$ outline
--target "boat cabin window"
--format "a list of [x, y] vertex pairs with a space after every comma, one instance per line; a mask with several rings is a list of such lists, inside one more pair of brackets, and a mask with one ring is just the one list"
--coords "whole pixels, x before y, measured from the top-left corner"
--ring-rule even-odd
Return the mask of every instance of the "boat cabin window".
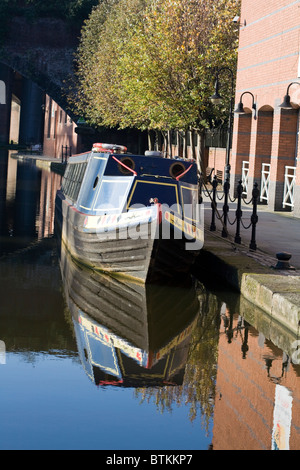
[[102, 340], [96, 335], [86, 331], [86, 335], [89, 347], [91, 358], [90, 357], [91, 364], [98, 366], [102, 371], [114, 376], [121, 378], [121, 374], [120, 370], [118, 366], [118, 362], [115, 349], [111, 343], [111, 342], [107, 343], [104, 339]]
[[196, 214], [198, 199], [198, 189], [194, 187], [191, 187], [186, 185], [182, 185], [181, 188], [181, 197], [183, 204], [183, 208], [184, 214], [187, 219], [196, 219]]
[[140, 205], [149, 206], [152, 200], [157, 199], [159, 203], [167, 205], [170, 207], [174, 207], [177, 205], [177, 210], [179, 210], [179, 196], [178, 191], [177, 184], [161, 182], [145, 181], [138, 180], [135, 185], [131, 194], [128, 202], [128, 206], [131, 207], [136, 205]]
[[95, 200], [100, 185], [99, 183], [103, 175], [108, 157], [104, 156], [97, 155], [92, 157], [89, 162], [88, 167], [83, 185], [78, 196], [77, 204], [78, 210], [87, 209], [91, 209]]
[[69, 197], [73, 202], [77, 199], [80, 189], [81, 184], [86, 170], [87, 162], [81, 162], [79, 163], [68, 163], [64, 176], [62, 184], [62, 190], [67, 197]]
[[97, 214], [110, 213], [112, 212], [117, 213], [121, 213], [126, 205], [128, 194], [132, 184], [134, 178], [130, 176], [126, 177], [111, 177], [107, 176], [102, 179], [94, 204], [93, 209]]

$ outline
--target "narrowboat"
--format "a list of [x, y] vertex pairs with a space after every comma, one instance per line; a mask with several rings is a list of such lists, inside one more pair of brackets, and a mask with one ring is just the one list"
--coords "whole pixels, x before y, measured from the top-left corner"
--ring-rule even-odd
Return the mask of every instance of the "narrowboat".
[[57, 192], [55, 221], [63, 242], [74, 259], [91, 268], [117, 276], [124, 276], [142, 283], [151, 283], [162, 279], [171, 280], [189, 273], [192, 266], [203, 245], [203, 221], [198, 196], [198, 175], [196, 161], [188, 160], [163, 158], [159, 152], [145, 152], [145, 155], [130, 155], [124, 146], [108, 144], [94, 144], [92, 151], [69, 158], [60, 190]]
[[137, 387], [182, 385], [193, 331], [196, 327], [200, 310], [200, 303], [196, 293], [195, 285], [192, 281], [180, 287], [151, 284], [142, 284], [112, 277], [104, 273], [96, 272], [76, 263], [63, 248], [60, 257], [60, 264], [66, 304], [70, 313], [76, 339], [79, 357], [83, 368], [89, 379], [97, 386]]

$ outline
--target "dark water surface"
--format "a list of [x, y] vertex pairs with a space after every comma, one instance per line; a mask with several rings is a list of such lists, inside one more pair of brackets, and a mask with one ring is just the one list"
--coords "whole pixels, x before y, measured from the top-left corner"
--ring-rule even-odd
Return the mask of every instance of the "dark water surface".
[[176, 288], [160, 286], [143, 287], [123, 283], [85, 270], [75, 264], [57, 243], [54, 235], [54, 201], [61, 177], [45, 168], [39, 168], [35, 161], [23, 162], [2, 152], [0, 163], [0, 449], [47, 449], [164, 450], [250, 449], [300, 448], [300, 414], [299, 369], [294, 338], [242, 299], [217, 285], [205, 287], [198, 281]]

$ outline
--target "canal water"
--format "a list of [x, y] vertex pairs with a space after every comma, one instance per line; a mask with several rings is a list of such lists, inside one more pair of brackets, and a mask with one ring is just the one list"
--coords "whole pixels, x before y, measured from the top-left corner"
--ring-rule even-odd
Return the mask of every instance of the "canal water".
[[93, 449], [107, 451], [125, 450], [180, 451], [186, 454], [199, 450], [223, 450], [300, 449], [300, 408], [299, 367], [297, 359], [297, 340], [251, 305], [219, 284], [205, 285], [194, 279], [187, 285], [175, 287], [153, 286], [142, 288], [87, 271], [73, 262], [55, 237], [55, 194], [61, 182], [61, 176], [39, 165], [35, 160], [23, 161], [2, 151], [0, 176], [0, 449]]

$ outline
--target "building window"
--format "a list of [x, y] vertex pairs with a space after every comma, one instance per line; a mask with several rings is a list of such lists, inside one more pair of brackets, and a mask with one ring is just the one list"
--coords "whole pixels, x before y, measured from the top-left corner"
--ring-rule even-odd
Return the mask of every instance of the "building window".
[[47, 137], [48, 138], [50, 138], [51, 130], [51, 125], [52, 109], [52, 98], [49, 98], [49, 107], [48, 120]]
[[54, 126], [53, 139], [57, 138], [56, 137], [57, 125], [57, 110], [55, 110], [54, 115]]
[[4, 81], [0, 81], [0, 104], [4, 104], [5, 106], [6, 102], [6, 87]]

